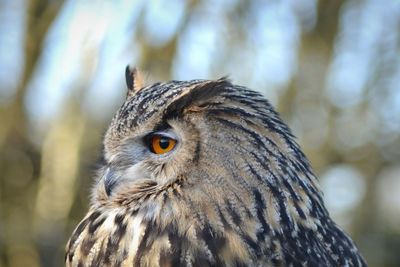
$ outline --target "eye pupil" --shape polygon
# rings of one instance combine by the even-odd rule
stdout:
[[[163,137],[161,137],[159,141],[159,144],[160,148],[165,149],[167,149],[169,147],[170,143],[170,139]]]
[[[152,135],[149,140],[148,142],[149,150],[154,153],[157,154],[163,154],[168,152],[172,150],[175,146],[177,141],[167,136],[157,135]]]

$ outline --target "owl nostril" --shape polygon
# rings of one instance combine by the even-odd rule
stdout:
[[[114,188],[117,182],[117,178],[115,172],[110,169],[110,166],[106,171],[103,177],[104,177],[104,182],[105,190],[107,194],[107,196],[110,196],[111,194],[112,189]]]

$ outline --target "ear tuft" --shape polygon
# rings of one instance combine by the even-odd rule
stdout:
[[[127,97],[130,97],[136,94],[139,90],[143,88],[144,84],[144,80],[140,72],[135,68],[131,69],[129,65],[126,68],[125,73],[126,83],[128,88]]]

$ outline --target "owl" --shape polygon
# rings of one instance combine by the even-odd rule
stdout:
[[[367,266],[351,238],[334,223],[324,205],[317,179],[289,129],[266,99],[259,93],[234,84],[225,78],[214,80],[173,81],[144,86],[138,71],[126,67],[126,79],[128,90],[126,100],[113,118],[104,138],[103,160],[94,186],[89,210],[72,234],[66,248],[66,266],[305,266]]]

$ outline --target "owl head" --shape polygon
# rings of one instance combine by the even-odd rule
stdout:
[[[249,207],[257,208],[255,203],[267,203],[271,207],[269,216],[275,225],[280,225],[282,220],[289,222],[293,216],[301,219],[311,212],[325,213],[316,181],[308,162],[296,143],[289,129],[281,120],[268,102],[261,94],[233,84],[225,78],[214,80],[171,81],[164,83],[156,83],[144,88],[138,72],[127,67],[126,76],[128,91],[126,100],[116,114],[105,136],[104,145],[104,164],[100,171],[100,177],[94,192],[95,202],[104,205],[143,205],[144,201],[154,209],[156,204],[143,199],[155,198],[160,195],[168,199],[167,191],[171,189],[187,195],[194,201],[201,204],[207,202],[221,204],[243,202]]]

